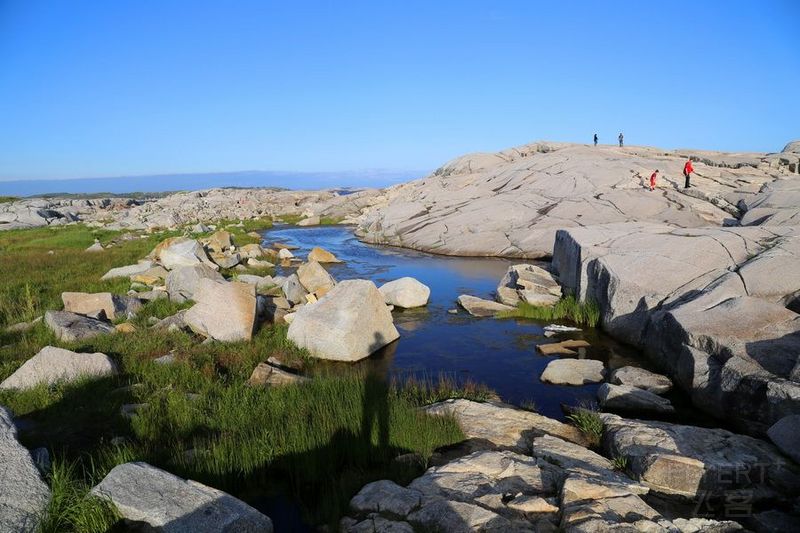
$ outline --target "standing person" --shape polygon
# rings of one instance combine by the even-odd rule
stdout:
[[[619,143],[619,147],[623,147],[623,141],[624,137],[622,132],[620,132],[618,137]]]
[[[685,164],[683,172],[685,177],[685,184],[684,188],[690,188],[690,176],[694,171],[691,159],[688,159]]]
[[[598,142],[598,135],[595,133],[593,138],[594,146],[597,146]]]
[[[651,175],[650,178],[650,191],[652,191],[655,189],[657,174],[658,176],[659,171],[657,168]]]

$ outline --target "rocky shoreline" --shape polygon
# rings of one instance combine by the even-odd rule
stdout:
[[[575,384],[604,382],[597,394],[600,407],[615,412],[670,414],[671,405],[661,395],[675,385],[687,393],[696,407],[733,425],[737,432],[628,417],[582,408],[571,414],[573,425],[499,403],[450,400],[422,408],[427,415],[455,418],[468,440],[434,455],[427,470],[405,487],[386,479],[369,483],[350,502],[350,515],[339,524],[344,532],[449,531],[793,531],[800,508],[800,474],[797,433],[800,421],[800,141],[775,154],[737,154],[538,143],[494,154],[472,154],[452,161],[424,179],[390,188],[352,193],[224,189],[174,194],[155,201],[38,199],[0,204],[0,229],[19,229],[82,222],[92,226],[133,232],[183,228],[185,235],[166,239],[136,264],[114,267],[102,279],[130,279],[129,294],[63,292],[63,310],[49,309],[41,321],[58,339],[66,342],[137,330],[131,322],[144,304],[161,299],[189,306],[173,315],[147,324],[151,330],[182,330],[208,342],[248,342],[262,324],[288,323],[287,339],[314,358],[356,362],[398,338],[391,309],[426,305],[431,289],[409,277],[378,286],[367,280],[336,281],[323,266],[339,259],[318,247],[303,262],[287,245],[238,244],[226,230],[204,226],[220,220],[297,218],[299,225],[318,225],[324,220],[356,225],[356,234],[366,241],[447,254],[553,259],[549,270],[534,265],[514,264],[499,283],[495,302],[462,294],[457,303],[474,317],[490,317],[522,305],[555,306],[565,295],[598,307],[602,328],[614,337],[640,349],[664,375],[625,367],[609,375],[601,362],[569,357],[548,363],[542,382]],[[117,466],[92,492],[111,501],[122,518],[168,532],[169,527],[271,531],[271,520],[233,496],[138,461]],[[12,414],[0,406],[0,460],[12,470],[15,486],[0,492],[0,527],[32,529],[50,494],[30,453],[19,444]],[[48,345],[0,384],[0,389],[22,390],[71,380],[116,375],[118,365],[104,353],[78,353]],[[271,360],[258,365],[250,379],[254,386],[279,386],[307,381],[296,370]],[[690,190],[681,189],[679,170],[686,157],[694,159],[699,174]],[[539,349],[569,356],[584,345],[563,337]],[[642,188],[641,180],[654,167],[667,177],[655,193]],[[297,270],[285,277],[262,274],[278,263]],[[22,323],[7,329],[20,332],[38,326]],[[99,242],[85,253],[103,253]],[[140,406],[129,405],[125,416],[132,416]],[[201,517],[215,515],[213,526]]]

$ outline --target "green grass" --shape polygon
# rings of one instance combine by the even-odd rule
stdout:
[[[600,310],[595,301],[579,302],[573,296],[566,296],[553,306],[536,306],[522,302],[515,310],[498,313],[500,318],[526,318],[545,321],[566,319],[578,324],[596,327],[600,320]]]
[[[628,460],[627,456],[617,456],[612,459],[612,464],[615,470],[622,472],[626,472],[628,464]]]
[[[280,215],[279,218],[282,222],[287,224],[296,225],[300,221],[306,218],[305,216],[294,214],[287,214],[283,215]],[[335,225],[341,222],[342,218],[340,217],[331,217],[321,216],[319,225]]]
[[[586,407],[579,407],[571,414],[566,417],[573,422],[578,429],[586,436],[591,446],[596,448],[600,445],[602,438],[604,429],[603,422],[596,411]]]
[[[146,303],[134,322],[138,329],[129,334],[115,333],[73,343],[60,342],[41,321],[27,332],[13,333],[0,330],[0,381],[47,344],[82,352],[102,352],[115,360],[119,375],[18,391],[0,391],[0,403],[31,424],[25,424],[19,438],[28,447],[46,446],[56,459],[49,480],[54,496],[43,522],[42,531],[104,531],[116,518],[103,502],[87,496],[89,489],[115,465],[130,460],[143,460],[181,476],[209,484],[248,501],[273,493],[288,495],[298,502],[308,523],[336,525],[353,494],[371,480],[389,478],[404,483],[421,473],[434,449],[461,441],[464,437],[454,418],[428,416],[417,408],[424,404],[450,398],[492,399],[494,395],[486,388],[448,378],[391,381],[347,367],[317,361],[286,339],[286,326],[263,326],[249,342],[201,344],[196,336],[182,332],[155,331],[146,327],[149,317],[163,318],[191,305],[159,300]],[[48,309],[61,309],[60,293],[65,290],[126,292],[129,280],[98,281],[109,268],[132,263],[146,255],[168,233],[119,243],[99,254],[87,254],[83,250],[97,238],[106,244],[118,237],[118,233],[72,225],[64,227],[0,232],[0,320],[4,324],[30,319]],[[305,384],[274,388],[254,388],[244,384],[257,364],[273,356],[302,368],[313,379]],[[124,404],[146,404],[131,419],[120,415]],[[174,364],[158,365],[152,360],[168,353],[175,355]],[[394,461],[397,456],[414,453],[415,461]],[[110,445],[117,436],[126,439],[124,447]]]
[[[1,196],[0,194],[0,204],[5,203],[9,203],[15,201],[20,199],[18,197],[10,196]]]

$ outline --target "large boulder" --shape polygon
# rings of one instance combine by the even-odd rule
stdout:
[[[797,493],[800,488],[800,471],[772,445],[762,440],[720,429],[705,428],[661,422],[624,419],[616,415],[600,414],[604,424],[603,447],[610,457],[625,457],[629,474],[656,492],[673,497],[696,498],[700,496],[716,496],[739,489],[748,491],[754,499],[776,498]]]
[[[768,429],[767,433],[770,439],[779,449],[800,465],[800,414],[795,415],[789,415],[781,419]]]
[[[547,306],[557,303],[561,297],[561,287],[550,272],[538,266],[529,264],[511,265],[498,285],[496,292],[498,301],[506,305],[515,306],[524,301],[532,305]]]
[[[272,533],[273,525],[269,518],[243,502],[226,493],[191,480],[186,480],[142,462],[134,462],[116,466],[109,473],[91,492],[95,496],[108,499],[122,517],[131,524],[145,524],[149,530],[170,533],[195,532],[228,532],[232,533],[259,532]]]
[[[332,276],[316,261],[310,261],[299,266],[296,273],[299,280],[308,293],[314,293],[318,296],[322,296],[333,288],[336,283]]]
[[[177,238],[167,239],[158,245],[151,254],[153,258],[159,262],[163,267],[169,270],[185,266],[191,266],[199,264],[205,264],[216,270],[219,267],[209,259],[202,245],[196,240],[179,237]]]
[[[309,262],[314,261],[321,263],[341,263],[342,261],[337,258],[334,254],[320,247],[313,247],[309,253],[307,259]]]
[[[57,382],[68,382],[87,377],[100,377],[117,374],[117,365],[106,355],[102,353],[78,353],[64,349],[50,346],[46,346],[35,355],[29,359],[17,370],[0,384],[0,389],[28,389],[40,384],[52,385]]]
[[[193,331],[204,336],[222,341],[228,341],[251,340],[256,320],[256,300],[255,287],[249,284],[236,282],[216,281],[204,278],[199,280],[194,295],[194,299],[197,303],[186,312],[183,319]]]
[[[603,380],[604,376],[604,366],[602,361],[589,359],[557,359],[549,362],[540,377],[541,382],[564,385],[571,385],[575,386],[599,382]]]
[[[232,235],[227,231],[221,230],[215,232],[207,239],[206,244],[207,248],[213,252],[221,253],[225,251],[229,251],[233,243]]]
[[[405,308],[411,308],[425,306],[428,302],[430,294],[430,288],[412,277],[404,277],[389,282],[383,285],[379,289],[384,296],[385,302],[389,305]]]
[[[64,306],[64,310],[70,312],[85,315],[101,310],[105,312],[106,317],[110,320],[114,320],[117,318],[132,318],[141,307],[141,301],[136,297],[114,295],[108,292],[100,293],[65,292],[61,295]]]
[[[347,280],[336,285],[325,297],[315,304],[300,307],[288,329],[288,338],[300,347],[308,350],[313,356],[325,359],[344,361],[357,361],[364,358],[398,338],[399,334],[393,324],[391,314],[384,302],[383,296],[371,281],[363,280]]]
[[[113,326],[108,322],[65,311],[46,311],[44,319],[46,324],[55,334],[57,338],[63,341],[68,342],[87,339],[102,334],[111,333],[115,331]]]
[[[181,303],[185,301],[194,299],[194,294],[201,279],[208,279],[214,281],[224,281],[225,279],[220,273],[204,264],[196,264],[196,265],[180,267],[173,270],[166,276],[166,287],[170,300],[174,302]]]
[[[18,442],[17,430],[10,412],[0,405],[0,531],[31,533],[38,531],[40,521],[50,500],[50,490],[42,479],[29,451]]]
[[[454,399],[436,403],[422,408],[426,413],[434,415],[454,416],[468,439],[485,442],[494,447],[525,453],[529,452],[533,439],[538,436],[551,435],[581,445],[587,445],[588,442],[582,433],[575,427],[536,413],[493,402],[479,402],[463,399]]]
[[[286,278],[282,284],[282,290],[287,300],[294,305],[306,303],[308,292],[301,283],[296,273]]]

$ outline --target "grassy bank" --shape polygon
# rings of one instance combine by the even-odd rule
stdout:
[[[448,380],[408,380],[393,382],[354,370],[334,370],[313,360],[287,340],[285,327],[263,327],[250,342],[201,344],[198,338],[183,332],[158,332],[145,328],[148,317],[166,317],[183,307],[163,300],[147,303],[134,322],[140,329],[128,334],[117,333],[75,343],[60,343],[42,322],[25,333],[0,332],[0,380],[4,379],[41,348],[49,344],[83,352],[103,352],[116,361],[120,371],[117,376],[21,391],[0,391],[0,403],[26,421],[19,437],[28,448],[46,446],[55,460],[48,480],[54,493],[42,531],[103,531],[116,520],[112,510],[85,495],[115,464],[140,459],[181,476],[207,483],[258,505],[267,494],[287,494],[299,503],[307,522],[335,524],[353,494],[370,480],[390,478],[404,483],[421,472],[434,449],[460,441],[464,437],[453,418],[426,416],[417,407],[437,400],[456,397],[489,398],[485,389]],[[47,309],[61,309],[60,294],[65,290],[126,292],[129,280],[99,282],[99,277],[110,268],[134,262],[148,253],[166,234],[123,241],[118,233],[75,226],[0,232],[0,266],[5,274],[0,280],[1,319],[4,325],[40,315]],[[272,356],[304,366],[312,379],[309,383],[270,389],[245,385],[255,365]],[[98,253],[83,252],[95,239],[116,245]],[[152,360],[170,352],[175,363],[160,366]],[[244,244],[248,226],[233,230],[237,243]],[[129,417],[122,415],[123,406],[138,405]]]
[[[560,320],[567,319],[577,324],[595,327],[600,323],[600,310],[595,301],[579,302],[572,296],[563,297],[555,306],[535,306],[522,301],[515,310],[498,313],[500,318],[526,318],[538,320]]]
[[[299,215],[282,215],[278,218],[280,218],[281,222],[288,224],[295,225],[306,217]],[[338,217],[329,217],[321,216],[319,225],[335,225],[341,222],[342,218]]]

